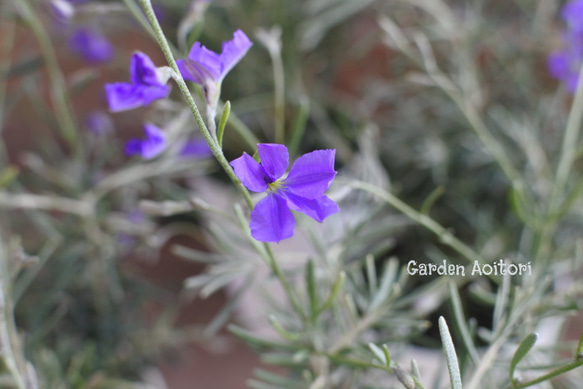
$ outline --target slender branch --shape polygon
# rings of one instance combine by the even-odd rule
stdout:
[[[583,82],[579,82],[568,118],[560,154],[560,159],[557,168],[555,179],[549,199],[545,221],[535,253],[537,256],[546,255],[548,252],[551,238],[556,227],[558,214],[562,204],[567,194],[566,190],[568,180],[572,166],[577,154],[578,141],[583,115]],[[583,80],[583,63],[579,73],[579,80]]]
[[[470,262],[476,261],[481,264],[488,263],[482,257],[471,248],[455,237],[452,233],[429,217],[415,210],[392,194],[368,183],[358,181],[341,179],[339,178],[337,182],[342,183],[351,187],[368,192],[380,198],[388,203],[393,207],[414,221],[431,231],[440,238],[442,243],[450,247],[460,254]]]
[[[185,99],[200,129],[203,136],[209,145],[213,154],[219,163],[241,194],[250,208],[253,208],[253,202],[247,190],[236,175],[224,156],[222,151],[211,135],[189,90],[185,82],[180,73],[171,49],[156,17],[150,0],[138,0],[144,10],[149,21],[154,31],[157,40],[169,65],[173,71],[173,77]]]
[[[293,291],[285,276],[279,266],[276,260],[272,250],[268,243],[263,243],[268,256],[269,261],[269,265],[273,271],[280,281],[289,299],[292,306],[300,318],[305,320],[306,316],[301,306],[297,300]]]
[[[506,388],[508,389],[519,389],[524,388],[546,381],[582,366],[583,366],[583,359],[578,359],[568,364],[558,368],[544,375],[533,380],[514,384]]]
[[[92,208],[90,204],[86,202],[60,197],[39,195],[25,193],[13,194],[5,192],[0,192],[0,208],[16,208],[27,209],[50,210],[54,210],[77,215],[83,217],[89,216],[92,212]]]
[[[25,380],[18,366],[17,358],[13,349],[11,334],[11,327],[10,323],[13,322],[12,309],[7,294],[7,277],[10,273],[6,268],[6,261],[5,252],[3,251],[2,242],[0,242],[0,357],[13,379],[15,384],[18,389],[26,389]]]
[[[49,77],[51,98],[55,110],[60,132],[69,145],[71,149],[81,155],[81,145],[77,140],[76,125],[72,109],[70,103],[71,101],[68,94],[64,76],[59,66],[55,52],[49,37],[50,36],[44,28],[41,21],[28,0],[13,0],[13,3],[29,26],[38,42],[42,53],[46,63]]]

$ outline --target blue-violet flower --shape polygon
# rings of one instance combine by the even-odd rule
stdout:
[[[208,49],[197,41],[192,47],[187,59],[177,61],[178,67],[184,79],[194,82],[202,86],[205,97],[205,102],[214,109],[218,101],[222,81],[230,70],[242,59],[252,45],[250,41],[243,31],[237,30],[234,34],[233,39],[222,44],[222,53],[218,54]]]
[[[127,156],[135,155],[139,155],[146,159],[150,159],[160,154],[166,148],[166,136],[159,128],[152,124],[146,123],[144,126],[144,130],[146,137],[145,139],[131,139],[126,143],[125,152]]]
[[[576,0],[566,3],[561,10],[561,15],[567,25],[567,30],[563,35],[563,42],[564,48],[549,55],[547,65],[550,75],[554,78],[562,82],[570,93],[575,93],[578,84],[579,74],[583,60],[583,0]]]
[[[164,98],[170,93],[170,86],[166,85],[166,80],[162,80],[155,66],[150,58],[145,54],[140,51],[133,53],[130,64],[130,83],[114,83],[105,85],[106,95],[110,109],[113,112],[128,110],[142,106],[146,106],[156,100]]]
[[[104,62],[109,60],[113,57],[114,51],[113,46],[105,36],[99,32],[90,28],[84,27],[75,31],[69,39],[69,46],[71,50],[80,55],[88,62],[91,63]]]
[[[210,147],[204,138],[194,138],[186,141],[183,145],[179,154],[180,156],[188,158],[206,158],[212,156],[212,151]]]
[[[289,154],[286,146],[278,144],[258,144],[258,152],[261,163],[256,162],[252,157],[245,153],[230,163],[236,175],[248,190],[255,192],[268,192],[267,196],[258,202],[252,211],[250,224],[251,236],[257,240],[267,242],[277,242],[292,236],[295,224],[291,210],[302,212],[320,222],[329,216],[339,211],[338,205],[324,194],[331,184],[336,174],[334,167],[335,150],[318,150],[305,154],[296,160],[286,177],[285,175],[289,162]]]

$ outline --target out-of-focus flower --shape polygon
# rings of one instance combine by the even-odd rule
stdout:
[[[204,158],[212,156],[212,152],[207,142],[202,138],[195,138],[197,139],[192,139],[185,142],[180,152],[180,156],[191,158]]]
[[[75,31],[69,39],[69,46],[71,50],[83,57],[86,61],[91,63],[104,62],[109,60],[113,57],[114,51],[113,47],[104,35],[93,29],[86,27],[82,27]]]
[[[146,136],[145,139],[131,139],[126,143],[125,152],[127,156],[138,155],[145,159],[151,159],[160,154],[166,148],[166,136],[159,128],[152,124],[146,123],[144,126],[144,131]]]
[[[96,110],[90,112],[86,117],[85,124],[88,130],[96,136],[100,136],[109,133],[113,131],[113,123],[111,117],[106,113],[102,111]]]
[[[567,25],[567,29],[563,35],[563,49],[552,53],[548,58],[547,65],[550,75],[554,78],[562,82],[570,93],[574,93],[577,87],[579,74],[583,60],[583,0],[577,0],[566,3],[561,10],[561,16],[565,21]]]
[[[222,44],[222,52],[218,54],[208,49],[197,41],[192,47],[187,59],[177,61],[178,67],[183,77],[202,86],[207,105],[215,108],[218,101],[222,81],[228,73],[243,57],[252,45],[250,41],[243,31],[237,30],[234,34],[233,39]]]
[[[122,111],[148,105],[154,101],[166,97],[170,91],[170,87],[166,84],[167,80],[163,80],[150,58],[145,54],[141,52],[135,52],[132,56],[130,64],[131,83],[114,83],[105,85],[106,95],[109,106],[112,112]]]
[[[52,12],[56,19],[60,21],[67,22],[73,17],[75,13],[75,9],[71,2],[66,0],[50,0],[48,4]]]
[[[583,0],[575,0],[567,3],[561,8],[561,17],[564,19],[568,26],[569,30],[574,32],[583,33]]]
[[[234,170],[235,174],[250,191],[257,192],[267,191],[268,195],[256,204],[251,214],[250,228],[252,237],[259,241],[270,242],[278,242],[293,235],[295,221],[291,210],[302,212],[320,222],[329,216],[339,211],[338,205],[324,194],[331,184],[336,174],[334,167],[335,150],[318,150],[305,154],[296,160],[286,177],[285,175],[289,162],[289,154],[286,146],[278,144],[258,144],[258,152],[261,163],[256,162],[252,157],[245,153],[240,157],[230,163]]]

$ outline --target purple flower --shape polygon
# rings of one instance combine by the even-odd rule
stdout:
[[[125,152],[127,156],[136,155],[140,155],[145,159],[150,159],[160,154],[166,148],[166,136],[159,128],[151,124],[147,123],[144,126],[144,130],[146,137],[145,139],[131,139],[126,143]]]
[[[563,6],[560,13],[563,18],[567,24],[570,31],[578,32],[583,34],[583,0],[575,0],[567,3]]]
[[[104,35],[97,31],[89,28],[84,27],[75,31],[69,40],[69,46],[71,50],[80,55],[88,62],[93,63],[107,61],[112,58],[114,51],[113,47]]]
[[[98,110],[94,110],[87,115],[85,120],[85,124],[88,130],[96,136],[100,136],[108,133],[113,131],[114,126],[111,117],[107,113]]]
[[[133,54],[131,60],[130,65],[131,83],[114,83],[105,85],[106,95],[111,112],[118,112],[148,105],[154,101],[166,97],[170,91],[170,87],[163,82],[158,75],[157,69],[149,57],[143,53],[138,51]]]
[[[243,31],[237,30],[234,34],[233,39],[222,44],[222,53],[218,54],[208,49],[197,41],[192,47],[187,59],[177,61],[178,67],[184,79],[194,82],[202,86],[207,104],[216,105],[220,92],[220,88],[222,81],[227,74],[242,58],[247,52],[252,45],[250,41]]]
[[[327,217],[339,211],[337,204],[323,194],[330,186],[336,174],[334,167],[335,150],[317,150],[306,154],[297,159],[286,176],[285,175],[289,162],[289,155],[286,146],[277,144],[258,144],[258,153],[262,163],[258,163],[246,153],[230,163],[234,170],[235,174],[250,191],[257,192],[267,191],[268,195],[256,204],[251,214],[250,228],[252,237],[259,241],[270,242],[277,242],[292,236],[295,224],[294,218],[290,210],[299,211],[321,222]]]
[[[195,138],[197,139],[192,139],[185,142],[180,152],[180,156],[184,157],[199,158],[205,158],[211,156],[212,152],[207,142],[202,138]]]
[[[583,0],[576,0],[567,3],[563,6],[560,13],[567,25],[567,29],[563,35],[563,44],[564,48],[551,54],[548,58],[547,65],[550,75],[557,80],[562,81],[568,91],[573,94],[576,91],[578,82],[579,74],[583,58]]]

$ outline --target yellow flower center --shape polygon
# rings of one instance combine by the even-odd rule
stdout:
[[[283,182],[279,180],[277,180],[269,184],[268,185],[268,189],[270,192],[274,192],[284,187]]]

